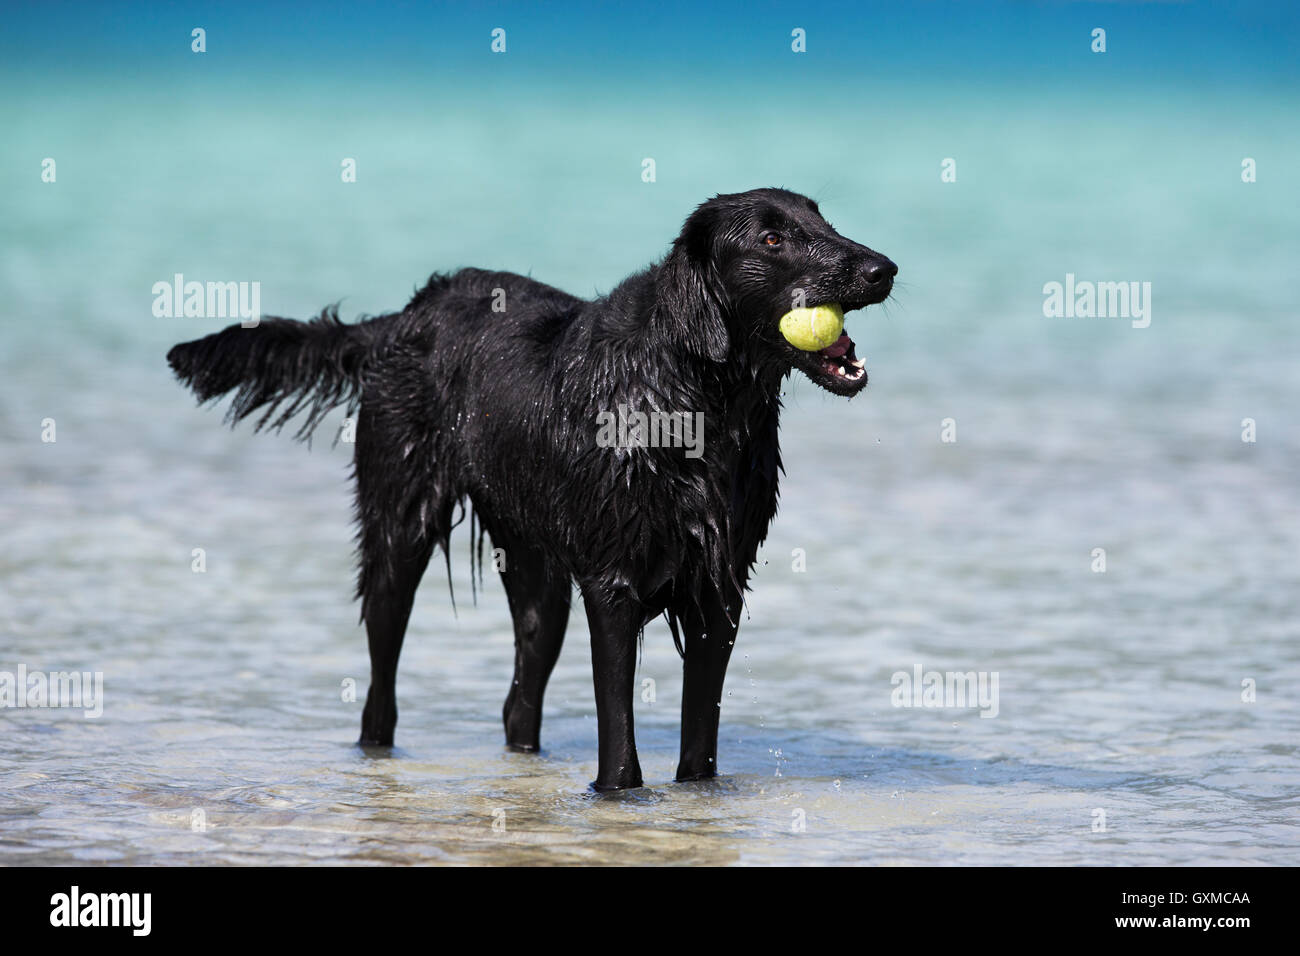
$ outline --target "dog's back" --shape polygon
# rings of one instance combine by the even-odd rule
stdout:
[[[436,274],[414,296],[403,311],[392,316],[393,328],[384,338],[391,343],[424,342],[445,355],[449,361],[484,359],[505,348],[515,362],[544,364],[555,337],[582,311],[584,300],[517,273],[466,268],[450,274]]]

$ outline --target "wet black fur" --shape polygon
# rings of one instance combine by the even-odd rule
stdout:
[[[573,581],[579,585],[591,626],[599,732],[598,790],[641,785],[631,723],[636,641],[646,621],[666,614],[685,661],[679,781],[715,776],[719,699],[748,577],[777,505],[779,384],[795,367],[832,392],[851,396],[865,384],[828,377],[815,353],[799,352],[782,339],[777,323],[802,291],[808,305],[839,301],[846,311],[885,299],[897,268],[886,258],[837,234],[807,198],[782,190],[764,189],[714,198],[696,208],[663,261],[629,277],[606,296],[589,302],[517,274],[469,269],[433,277],[402,311],[345,326],[331,310],[308,323],[268,318],[253,328],[234,327],[172,348],[167,360],[203,402],[233,392],[230,422],[261,412],[255,426],[278,429],[299,412],[307,413],[298,437],[308,437],[326,412],[339,404],[358,409],[355,455],[360,548],[359,598],[370,644],[373,677],[362,721],[362,744],[391,746],[397,714],[394,691],[397,660],[416,588],[436,545],[448,552],[450,532],[468,508],[504,555],[503,579],[517,634],[515,678],[503,712],[510,746],[538,749],[542,696],[563,639]],[[599,448],[597,414],[618,407],[704,413],[703,456],[691,459],[682,448]]]

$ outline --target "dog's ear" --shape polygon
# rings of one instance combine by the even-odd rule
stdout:
[[[730,348],[730,337],[725,318],[724,291],[713,263],[713,234],[717,216],[713,210],[699,209],[690,217],[659,270],[656,287],[657,320],[666,335],[673,341],[691,351],[717,362],[726,361]]]

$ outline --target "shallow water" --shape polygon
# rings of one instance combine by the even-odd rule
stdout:
[[[459,615],[454,618],[437,568],[427,576],[402,659],[398,750],[387,756],[352,747],[361,705],[341,700],[345,677],[365,686],[365,644],[351,605],[345,452],[220,431],[200,413],[173,409],[177,431],[143,429],[124,450],[110,421],[87,422],[43,453],[94,445],[68,461],[23,454],[24,513],[7,506],[3,570],[8,657],[32,668],[102,670],[106,709],[98,720],[59,710],[5,711],[3,845],[7,861],[458,862],[1286,863],[1295,861],[1296,605],[1294,511],[1284,495],[1287,459],[1195,453],[1196,435],[1178,435],[1133,463],[1104,449],[1143,441],[1131,428],[1050,454],[1009,432],[949,448],[908,437],[907,419],[926,412],[879,390],[842,408],[803,389],[786,429],[786,501],[761,565],[726,687],[719,782],[674,785],[680,669],[663,626],[649,629],[638,678],[655,680],[655,703],[639,702],[636,721],[647,790],[614,798],[593,797],[595,730],[584,622],[578,609],[549,694],[542,756],[505,753],[498,719],[513,655],[501,588],[492,580],[475,608],[458,564]],[[923,668],[999,673],[998,712],[892,707],[892,673]],[[117,410],[149,417],[122,380]],[[1108,546],[1107,573],[1090,572],[1090,548]],[[190,547],[207,549],[207,573],[190,572]],[[1258,703],[1239,700],[1244,677],[1257,680]],[[791,549],[805,548],[809,571],[791,571]],[[1091,832],[1095,809],[1105,810],[1107,833]]]
[[[60,185],[8,184],[10,212],[0,224],[5,346],[0,361],[0,669],[102,671],[105,712],[0,709],[0,863],[305,863],[1283,864],[1300,862],[1300,701],[1297,315],[1283,280],[1300,252],[1295,184],[1236,181],[1237,135],[1263,156],[1293,155],[1298,140],[1277,102],[1179,101],[1157,119],[1112,102],[1062,115],[1024,95],[999,116],[997,134],[949,100],[898,102],[888,143],[863,130],[842,136],[852,168],[772,137],[784,119],[754,105],[731,116],[725,137],[708,139],[709,119],[661,105],[659,155],[692,155],[691,173],[650,186],[610,169],[642,151],[641,129],[611,108],[589,154],[576,157],[563,141],[587,129],[589,103],[501,117],[502,128],[538,127],[528,163],[490,150],[481,114],[468,109],[412,120],[405,103],[198,89],[59,92],[47,96],[5,104],[6,160],[59,149]],[[512,634],[499,583],[470,604],[467,534],[455,539],[456,616],[436,561],[419,596],[400,667],[398,748],[388,755],[353,746],[367,670],[352,588],[347,446],[330,447],[335,416],[310,452],[286,439],[228,431],[170,382],[162,358],[169,345],[224,323],[150,316],[151,283],[180,271],[201,279],[261,279],[266,312],[303,316],[345,296],[344,314],[398,307],[430,270],[468,263],[516,269],[586,294],[661,254],[689,206],[715,191],[768,182],[814,191],[839,229],[886,252],[903,266],[893,302],[849,319],[873,384],[849,404],[792,381],[782,431],[788,475],[729,671],[717,782],[674,784],[681,668],[664,626],[648,629],[638,678],[655,684],[635,712],[646,789],[609,798],[591,795],[596,734],[585,623],[578,606],[548,695],[541,756],[505,752],[499,714],[511,674]],[[1154,321],[1043,319],[1041,286],[1064,276],[1154,282]],[[922,669],[998,674],[998,709],[894,707],[893,674]],[[356,192],[339,190],[336,140],[375,144],[402,125],[399,147],[369,151]],[[954,138],[971,161],[949,194],[934,181]],[[142,148],[159,106],[177,105],[163,148]],[[237,128],[239,150],[205,148]],[[39,441],[43,418],[57,420],[57,443]],[[957,442],[940,442],[941,420],[956,419]],[[1258,441],[1241,442],[1242,418],[1258,422]],[[192,548],[206,550],[206,573],[191,571]],[[919,107],[952,111],[938,129]],[[1106,548],[1106,573],[1093,572],[1093,548]]]

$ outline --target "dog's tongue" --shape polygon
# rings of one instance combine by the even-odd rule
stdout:
[[[837,341],[830,346],[820,351],[820,355],[834,359],[839,358],[846,354],[852,345],[852,341],[846,333],[842,333]]]

